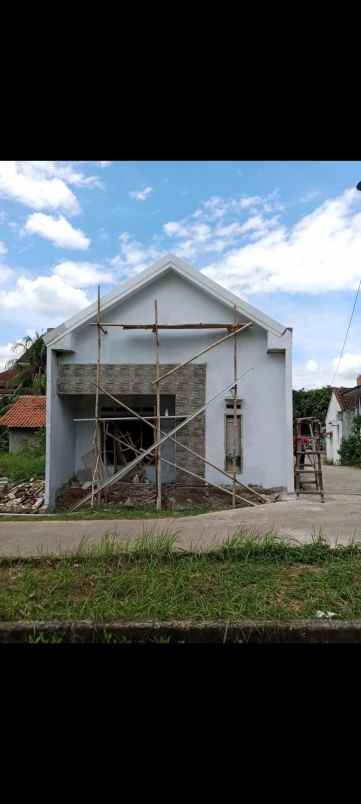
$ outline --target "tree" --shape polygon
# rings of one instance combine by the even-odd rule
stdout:
[[[341,464],[346,465],[356,465],[361,466],[361,416],[356,416],[353,422],[351,432],[349,437],[342,440],[341,446],[339,452],[341,460]]]
[[[326,415],[332,392],[332,386],[325,386],[320,388],[308,390],[302,389],[293,391],[293,414],[294,418],[299,418],[312,416],[318,418],[322,424],[325,422]]]
[[[38,395],[44,395],[46,392],[46,347],[42,336],[36,332],[33,338],[27,335],[14,345],[13,350],[17,351],[21,350],[21,355],[8,363],[8,367],[12,367],[16,368],[16,374],[11,383],[12,387],[17,388],[20,393],[24,391]]]

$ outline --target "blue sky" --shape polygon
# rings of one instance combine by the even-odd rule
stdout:
[[[12,345],[24,335],[55,326],[94,300],[98,281],[103,292],[131,278],[167,252],[175,253],[203,272],[294,330],[294,387],[313,387],[331,383],[361,273],[361,194],[354,189],[361,176],[361,162],[164,161],[160,162],[79,162],[0,162],[0,366],[15,355]],[[361,298],[335,382],[352,386],[361,370]]]

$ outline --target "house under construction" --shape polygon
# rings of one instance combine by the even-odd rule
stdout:
[[[51,511],[61,488],[74,476],[89,486],[83,502],[107,499],[108,490],[122,482],[143,483],[154,489],[154,498],[159,509],[162,504],[162,488],[200,485],[223,490],[235,505],[245,499],[245,488],[293,490],[292,411],[292,332],[174,256],[169,255],[104,297],[98,292],[98,301],[47,334],[47,430],[46,503]],[[257,491],[253,504],[263,498]]]

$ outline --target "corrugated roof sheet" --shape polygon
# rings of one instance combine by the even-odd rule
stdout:
[[[6,426],[10,428],[35,428],[44,427],[46,423],[46,396],[23,395],[19,398],[0,419],[0,426]]]

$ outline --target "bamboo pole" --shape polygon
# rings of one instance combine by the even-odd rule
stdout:
[[[232,501],[232,505],[234,509],[236,506],[236,491],[236,436],[237,414],[237,386],[236,382],[237,374],[237,340],[235,333],[233,337],[234,341],[234,357],[233,361],[234,367],[234,378],[233,401],[233,480]],[[234,308],[234,324],[236,324],[236,305]]]
[[[159,377],[159,382],[168,377],[180,369],[194,361],[197,358],[204,354],[210,350],[223,343],[230,338],[235,336],[243,331],[252,325],[252,321],[246,324],[211,344],[209,345],[189,359],[179,364],[175,367]],[[151,383],[153,384],[157,381],[155,380]]]
[[[101,349],[100,317],[100,287],[98,284],[97,295],[97,318],[96,322],[97,330],[97,353],[96,374],[97,380],[96,385],[95,408],[95,453],[96,459],[92,479],[91,506],[92,508],[94,506],[95,486],[98,471],[99,460],[101,449],[101,438],[99,430],[100,425],[99,420],[99,395],[100,373]],[[97,501],[99,504],[100,498],[100,494],[97,494]]]
[[[129,421],[133,421],[137,413],[132,416],[126,417],[99,417],[99,422],[109,422],[114,421],[118,422]],[[161,415],[160,418],[161,419],[171,420],[184,419],[187,414],[182,415]],[[73,418],[73,422],[93,422],[97,420],[93,417],[89,418]],[[143,418],[145,420],[155,420],[158,418],[155,416],[148,416]]]
[[[179,324],[159,324],[157,328],[164,330],[185,330],[208,329],[226,329],[231,330],[234,325],[227,323],[201,323]],[[154,330],[154,324],[140,324],[118,323],[112,323],[100,322],[100,327],[111,327],[120,328],[124,330]],[[97,324],[93,322],[89,322],[89,325],[96,326]]]
[[[160,385],[159,378],[160,374],[159,359],[159,345],[158,322],[158,305],[156,299],[154,303],[155,317],[155,325],[154,329],[155,337],[155,360],[156,382],[156,414],[157,418],[156,423],[156,441],[159,441],[161,437],[160,424]],[[156,509],[161,511],[162,504],[161,471],[160,448],[158,447],[155,454],[156,480],[156,489],[157,493],[156,502]]]
[[[229,480],[233,479],[232,475],[227,473],[219,466],[211,462],[203,456],[196,452],[188,446],[183,444],[172,437],[169,439],[178,446],[191,454],[195,457],[201,460],[207,465],[215,469],[222,474]],[[101,389],[102,393],[107,396],[118,405],[133,414],[132,418],[136,417],[153,428],[155,430],[155,425],[151,424],[148,418],[143,417],[136,411],[130,408],[127,404],[113,396],[111,393],[102,388]],[[269,501],[266,497],[248,485],[237,480],[237,485],[248,490],[248,491],[252,493],[262,501],[268,503]],[[256,504],[248,501],[251,506]]]
[[[180,466],[174,462],[169,460],[170,459],[161,458],[161,461],[166,464],[172,466],[176,468],[180,471],[185,473],[200,480],[206,484],[206,486],[210,485],[215,488],[227,494],[232,495],[231,491],[210,481],[207,481],[201,476],[184,467]],[[116,441],[125,446],[127,442],[124,441],[117,436],[111,433],[107,434]],[[145,451],[137,449],[134,445],[129,445],[129,449],[139,455]],[[249,501],[239,495],[236,495],[238,500],[239,499],[249,504]]]
[[[187,425],[207,409],[209,405],[223,394],[229,391],[233,384],[233,380],[232,382],[215,394],[203,405],[199,409],[189,416],[182,422],[174,428],[157,442],[156,440],[142,455],[137,457],[120,470],[111,478],[100,484],[98,488],[99,493],[106,487],[120,480],[141,462],[145,456],[150,454],[164,443]],[[72,510],[75,510],[85,503],[91,498],[91,494],[84,497]],[[244,374],[248,373],[253,369],[248,369]],[[100,389],[103,394],[103,390],[100,386]]]

